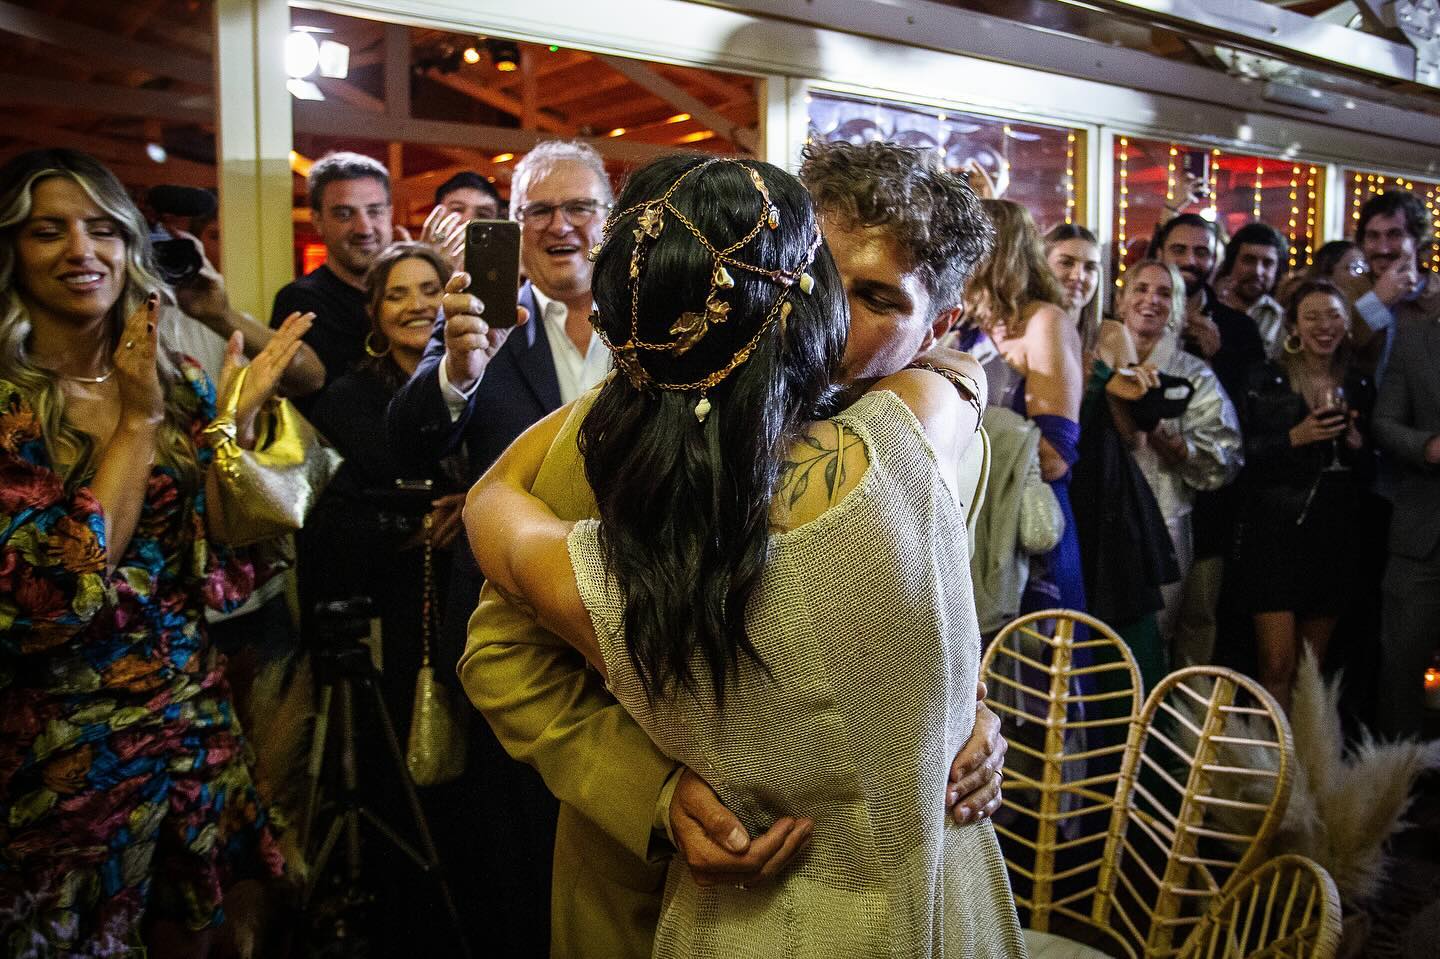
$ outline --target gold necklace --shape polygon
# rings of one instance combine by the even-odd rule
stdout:
[[[62,378],[81,383],[90,384],[100,384],[109,380],[115,371],[113,366],[100,376],[84,376],[55,372]]]

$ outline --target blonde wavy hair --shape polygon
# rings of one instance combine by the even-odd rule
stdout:
[[[1010,200],[985,199],[980,202],[994,224],[995,240],[993,253],[980,267],[967,285],[965,299],[967,312],[986,333],[1003,324],[1009,337],[1022,337],[1027,319],[1027,307],[1034,302],[1050,303],[1064,310],[1064,292],[1049,268],[1036,224],[1026,208]]]
[[[1183,324],[1187,307],[1187,298],[1183,277],[1175,266],[1155,258],[1147,258],[1129,267],[1126,274],[1129,280],[1121,293],[1122,304],[1131,296],[1134,288],[1133,280],[1143,269],[1156,268],[1167,274],[1172,286],[1170,313],[1166,326],[1168,332],[1178,332]]]
[[[67,177],[76,183],[117,226],[125,247],[125,283],[108,316],[112,350],[118,343],[126,317],[141,305],[151,291],[158,291],[164,303],[173,303],[173,295],[154,269],[146,221],[117,178],[94,158],[73,150],[47,149],[21,153],[0,169],[0,377],[21,389],[37,415],[51,463],[69,488],[85,484],[94,472],[96,452],[93,439],[65,419],[65,398],[56,373],[34,363],[28,354],[32,323],[18,266],[17,240],[21,229],[31,213],[36,184],[53,177]],[[182,377],[167,322],[161,322],[158,357],[159,375],[166,392],[166,414],[158,437],[157,462],[174,468],[182,477],[193,477],[197,467],[195,447],[189,435],[189,416],[174,403],[172,388]]]

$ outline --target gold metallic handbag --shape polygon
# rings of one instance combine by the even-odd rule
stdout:
[[[279,399],[267,404],[258,417],[256,449],[244,450],[237,441],[236,411],[248,368],[241,367],[220,402],[216,418],[204,429],[214,449],[218,480],[218,505],[227,536],[227,545],[243,546],[294,532],[301,527],[308,512],[342,463],[342,458],[288,400]]]
[[[437,615],[433,568],[433,551],[431,543],[432,517],[425,515],[424,584],[422,607],[423,660],[417,673],[406,755],[406,762],[413,780],[419,786],[439,785],[457,779],[464,772],[467,741],[466,714],[456,708],[452,691],[436,681],[431,659],[432,627]]]

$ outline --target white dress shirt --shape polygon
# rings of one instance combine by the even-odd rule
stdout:
[[[582,356],[566,332],[568,309],[564,303],[551,299],[532,286],[533,295],[542,315],[539,319],[544,323],[557,379],[562,405],[569,403],[599,383],[610,370],[612,361],[609,353],[592,328],[586,353]],[[438,372],[440,390],[452,421],[458,420],[470,398],[479,384],[479,380],[464,392],[450,383],[443,359]]]
[[[568,308],[564,303],[548,297],[532,285],[533,295],[542,315],[558,381],[562,405],[569,403],[599,383],[610,370],[611,355],[593,329],[589,330],[588,345],[583,355],[566,332]]]

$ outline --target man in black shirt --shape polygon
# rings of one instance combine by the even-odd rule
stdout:
[[[1245,314],[1222,303],[1209,283],[1217,258],[1218,237],[1214,224],[1195,213],[1184,213],[1173,218],[1161,226],[1150,248],[1150,255],[1176,267],[1186,284],[1187,312],[1182,337],[1187,351],[1208,361],[1233,403],[1243,400],[1246,380],[1252,367],[1264,358],[1263,345],[1255,321]]]
[[[435,206],[457,215],[463,224],[476,219],[495,219],[503,215],[506,205],[495,188],[482,174],[466,170],[457,173],[440,185],[435,191]]]
[[[364,290],[364,276],[375,258],[393,238],[389,176],[385,167],[372,158],[346,151],[328,154],[314,164],[307,179],[313,225],[327,248],[327,261],[311,273],[283,287],[275,296],[270,325],[277,326],[291,311],[314,312],[315,322],[304,338],[323,362],[327,386],[363,358],[369,326]],[[320,394],[316,393],[300,400],[302,410],[307,409]]]
[[[1197,214],[1183,213],[1160,225],[1149,254],[1177,268],[1185,283],[1188,307],[1181,337],[1187,351],[1208,361],[1225,391],[1237,408],[1242,408],[1251,370],[1264,359],[1264,347],[1256,322],[1244,313],[1222,303],[1208,282],[1217,260],[1218,235],[1214,224]],[[1174,667],[1213,662],[1217,628],[1216,620],[1223,577],[1223,558],[1229,547],[1235,519],[1234,485],[1198,495],[1193,512],[1194,561],[1185,582],[1183,603],[1170,650]]]

